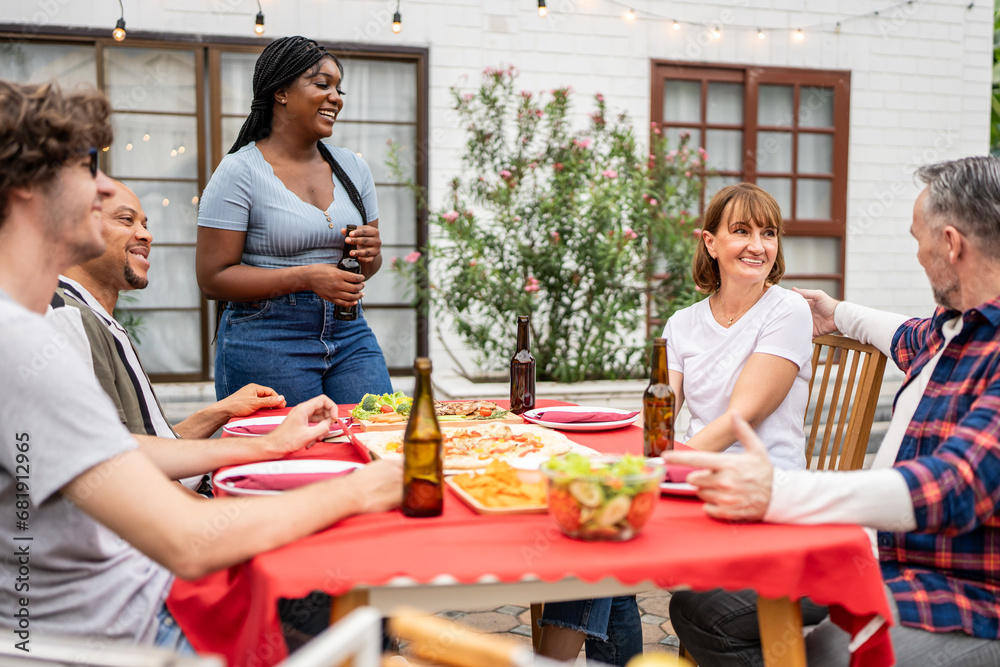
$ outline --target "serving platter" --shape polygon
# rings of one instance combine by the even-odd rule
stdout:
[[[452,477],[446,477],[444,481],[445,485],[464,503],[477,514],[488,515],[536,514],[543,514],[547,512],[548,508],[548,504],[534,505],[526,505],[506,507],[491,507],[484,505],[460,486],[454,482]]]

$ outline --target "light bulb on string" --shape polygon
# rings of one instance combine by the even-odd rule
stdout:
[[[722,34],[721,28],[716,26],[712,26],[710,34],[712,39],[717,40],[721,38]]]
[[[258,12],[255,18],[255,25],[254,30],[256,35],[260,36],[263,35],[265,30],[264,25],[264,15],[260,4],[260,0],[257,0],[258,8]]]
[[[399,0],[397,0],[397,5],[396,10],[393,16],[392,28],[393,34],[399,34],[401,31],[401,15],[399,5]]]
[[[538,0],[537,6],[538,8],[538,13],[540,17],[544,18],[548,15],[548,10],[546,4],[546,0]]]
[[[120,10],[120,17],[117,21],[112,33],[113,39],[118,42],[122,41],[126,38],[126,34],[123,5],[122,4],[122,0],[119,0]]]
[[[766,39],[766,35],[762,29],[758,28],[757,35],[758,40],[762,40]]]
[[[150,135],[148,132],[144,134],[142,139],[143,139],[144,142],[148,142],[150,139]]]
[[[633,8],[629,8],[626,12],[624,16],[625,20],[630,21],[636,21],[636,14]]]
[[[676,31],[680,30],[681,27],[679,22],[675,19],[672,24],[672,29]]]
[[[803,41],[804,39],[804,34],[801,28],[798,28],[793,34],[793,38],[797,41]]]

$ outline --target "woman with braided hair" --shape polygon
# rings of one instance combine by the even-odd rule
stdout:
[[[278,39],[266,47],[255,64],[251,110],[237,140],[216,170],[201,199],[197,245],[197,279],[204,294],[221,302],[214,381],[220,399],[252,381],[274,387],[292,406],[323,392],[336,402],[359,402],[364,393],[386,393],[392,390],[383,354],[360,309],[365,282],[382,266],[376,192],[368,164],[350,150],[324,144],[342,107],[342,63],[314,41],[297,36]],[[361,275],[337,269],[336,265],[346,251],[360,262]],[[351,322],[333,318],[334,306],[348,307],[358,304],[359,317]],[[358,225],[348,234],[347,224]]]

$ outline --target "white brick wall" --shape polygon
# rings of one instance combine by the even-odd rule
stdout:
[[[637,0],[636,7],[686,20],[722,23],[724,37],[716,43],[704,38],[704,30],[688,25],[674,32],[668,21],[642,20],[630,24],[621,19],[622,8],[603,0],[549,0],[550,18],[538,18],[534,0],[402,0],[403,33],[393,36],[389,27],[396,0],[345,0],[321,3],[310,0],[262,0],[269,35],[301,33],[326,40],[427,46],[430,50],[431,203],[441,202],[448,181],[458,172],[463,133],[450,112],[449,86],[475,87],[483,67],[513,64],[521,71],[520,87],[536,91],[572,85],[580,124],[595,92],[605,93],[613,111],[626,110],[640,129],[648,124],[650,58],[850,70],[852,74],[846,297],[871,306],[915,314],[929,313],[933,303],[908,232],[913,201],[918,191],[911,177],[916,165],[987,152],[992,33],[992,3],[921,0],[874,17],[843,21],[839,32],[807,32],[803,43],[790,40],[788,33],[774,32],[758,41],[754,27],[805,27],[872,10],[868,0]],[[124,0],[129,29],[250,35],[256,7],[254,0]],[[0,5],[0,21],[111,28],[118,16],[116,2],[89,0],[7,0]],[[435,340],[435,360],[449,363]]]

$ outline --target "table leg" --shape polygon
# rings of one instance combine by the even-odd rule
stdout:
[[[369,597],[368,590],[364,589],[356,589],[340,595],[333,596],[332,600],[330,624],[334,624],[355,609],[369,604]]]
[[[758,615],[764,662],[767,667],[806,667],[805,647],[802,631],[802,616],[799,601],[793,601],[786,597],[771,599],[758,596]]]
[[[531,630],[532,646],[533,650],[537,653],[540,641],[540,630],[539,621],[542,615],[543,607],[543,603],[530,603],[530,614]]]

